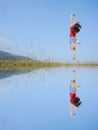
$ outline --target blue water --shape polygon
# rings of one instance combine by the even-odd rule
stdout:
[[[0,130],[98,130],[98,68],[58,68],[54,69],[46,69],[34,70],[30,72],[21,73],[9,72],[0,72]],[[70,115],[69,108],[69,92],[70,82],[73,78],[73,70],[77,71],[76,72],[76,79],[77,85],[80,85],[80,87],[77,91],[77,96],[79,96],[82,102],[78,109],[77,107],[76,115]]]

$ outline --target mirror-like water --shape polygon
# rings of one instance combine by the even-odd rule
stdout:
[[[24,73],[20,74],[20,73],[9,72],[5,73],[4,72],[0,72],[0,130],[72,130],[81,130],[85,129],[90,130],[98,130],[98,100],[97,102],[98,96],[98,68],[59,68],[57,69],[51,69],[43,70],[45,69],[30,71],[32,72]],[[73,93],[75,93],[75,95],[79,97],[82,103],[79,107],[76,108],[71,102],[71,96],[69,96]]]

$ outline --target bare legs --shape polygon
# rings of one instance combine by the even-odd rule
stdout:
[[[72,116],[73,115],[72,110],[72,106],[73,106],[70,102],[70,115]]]
[[[73,70],[73,80],[77,81],[76,80],[76,72],[77,71]]]
[[[76,58],[76,49],[74,49],[73,52],[73,60],[77,59]]]
[[[73,51],[73,60],[77,59],[76,58],[76,48],[77,44],[79,44],[81,43],[77,40],[76,42],[71,44],[70,47]]]
[[[77,109],[74,105],[70,103],[70,114],[71,116],[76,115],[76,111]]]

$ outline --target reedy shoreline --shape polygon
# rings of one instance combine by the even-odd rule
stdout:
[[[42,61],[36,61],[30,60],[23,59],[19,60],[0,60],[0,70],[3,71],[13,71],[11,70],[18,71],[22,71],[35,69],[44,68],[59,67],[98,67],[98,63],[91,62],[83,63],[68,63],[56,62]]]

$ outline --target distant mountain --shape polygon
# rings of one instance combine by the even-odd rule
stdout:
[[[3,51],[0,50],[0,60],[4,59],[9,60],[15,60],[20,59],[24,59],[33,60],[31,58],[24,56],[15,55],[11,53]]]

